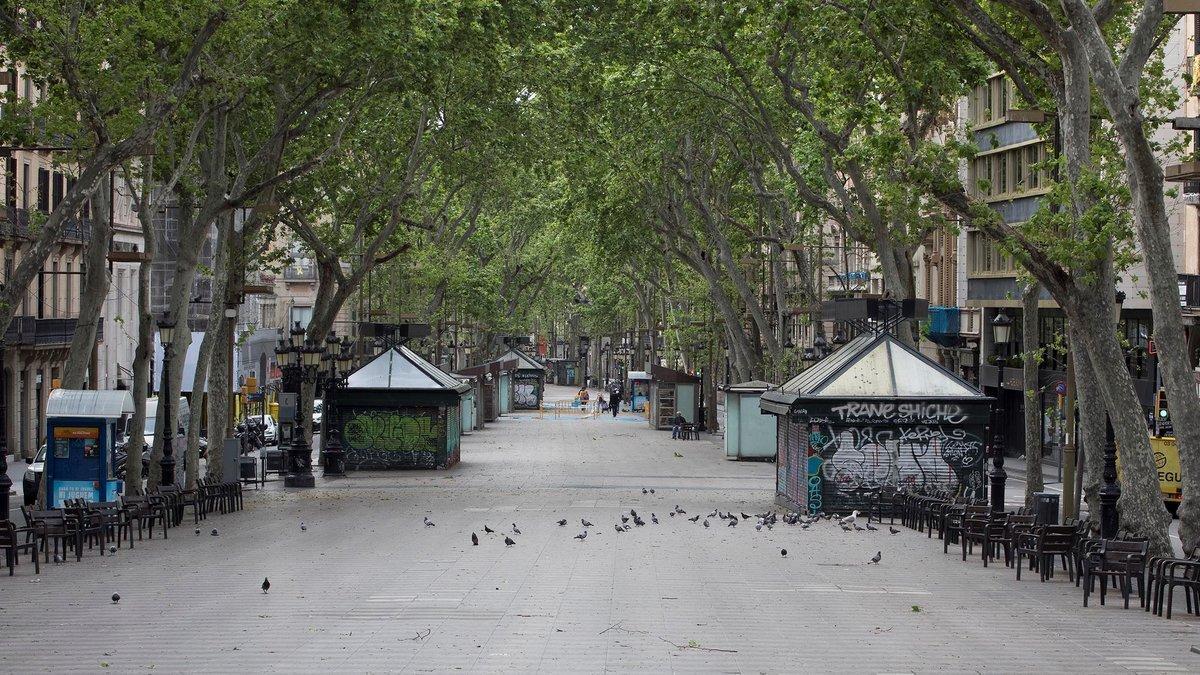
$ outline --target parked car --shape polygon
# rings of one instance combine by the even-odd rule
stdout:
[[[43,472],[46,452],[46,446],[42,445],[35,456],[33,461],[24,473],[22,482],[24,505],[29,506],[34,505],[37,499]]]
[[[312,430],[315,432],[320,430],[323,416],[323,399],[319,398],[314,399],[314,406],[312,420]]]

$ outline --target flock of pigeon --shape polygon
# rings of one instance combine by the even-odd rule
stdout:
[[[712,527],[710,520],[716,518],[726,522],[726,527],[736,527],[741,522],[755,519],[755,531],[770,530],[781,521],[786,525],[799,527],[805,530],[822,521],[835,521],[844,532],[867,531],[880,531],[871,522],[870,515],[866,518],[865,527],[858,524],[860,512],[855,509],[849,516],[841,517],[837,514],[818,514],[806,516],[797,513],[785,514],[781,517],[774,511],[751,515],[744,513],[722,512],[715,508],[701,523],[704,528]],[[620,514],[620,522],[613,525],[617,533],[629,532],[634,527],[644,527],[647,523],[635,509],[630,509],[628,515]],[[588,538],[590,528],[597,527],[585,518],[581,518],[582,530],[573,538],[582,541]],[[686,515],[686,511],[677,504],[668,514],[670,518]],[[506,547],[514,546],[517,542],[506,532],[503,539]],[[881,550],[866,564],[879,564],[883,558]],[[472,546],[479,546],[480,539],[477,533],[471,532]],[[650,523],[657,525],[661,522],[655,513],[650,513]],[[435,527],[435,523],[425,516],[423,521],[426,528]],[[684,519],[694,523],[699,522],[702,516],[698,514]],[[485,534],[495,534],[496,530],[485,524],[483,528]],[[564,527],[569,523],[565,517],[555,522],[560,527]],[[521,535],[521,531],[514,521],[511,534]],[[889,531],[893,536],[901,531],[889,525]],[[653,494],[656,490],[643,488],[643,494]],[[781,556],[787,557],[787,549],[781,549]]]

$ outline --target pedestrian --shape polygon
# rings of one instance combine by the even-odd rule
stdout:
[[[589,394],[586,387],[582,387],[579,391],[577,396],[581,406],[583,407],[587,407],[589,400]]]
[[[614,387],[611,393],[609,405],[612,412],[612,416],[616,418],[620,409],[620,404],[622,397],[622,393],[620,387]]]
[[[676,440],[683,437],[683,426],[686,422],[685,418],[682,416],[681,412],[677,411],[671,419],[672,425],[672,439]]]
[[[601,394],[598,395],[597,407],[598,405],[598,412],[602,413],[607,412],[608,408],[608,404],[602,392]]]

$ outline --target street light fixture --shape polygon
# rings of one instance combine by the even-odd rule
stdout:
[[[1121,494],[1121,488],[1117,476],[1115,435],[1110,414],[1106,413],[1106,433],[1104,449],[1104,462],[1102,475],[1103,483],[1099,491],[1100,509],[1100,522],[1101,538],[1110,539],[1117,537],[1119,528],[1119,513],[1117,507]],[[1123,291],[1117,290],[1114,295],[1114,322],[1119,326],[1123,305],[1126,295]]]
[[[336,398],[338,390],[344,387],[353,363],[352,342],[348,336],[339,341],[332,331],[326,339],[325,358],[327,362],[323,383],[324,401],[323,427],[325,431],[326,440],[322,447],[324,458],[324,476],[344,476],[344,451],[340,438],[340,430],[336,422]]]
[[[176,322],[171,319],[168,311],[164,311],[161,319],[157,324],[160,339],[163,349],[163,381],[169,383],[160,394],[160,409],[157,414],[157,421],[162,431],[162,455],[160,461],[160,485],[169,487],[175,483],[175,468],[176,464],[172,442],[173,434],[170,412],[171,401],[170,390],[170,364],[173,354],[173,342],[175,335]]]
[[[991,509],[994,513],[1003,513],[1005,509],[1005,494],[1007,475],[1004,465],[1004,457],[1005,439],[1003,431],[1003,412],[1000,399],[1003,390],[1004,352],[1012,334],[1013,319],[1000,310],[992,320],[991,325],[998,373],[996,401],[993,405],[992,425],[993,427],[992,454],[993,467],[989,475],[990,485]]]

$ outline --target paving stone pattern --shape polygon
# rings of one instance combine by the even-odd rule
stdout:
[[[1062,576],[1042,585],[1034,574],[1017,584],[1012,570],[941,554],[941,543],[910,531],[845,534],[833,525],[754,531],[753,520],[732,528],[713,518],[709,529],[668,514],[676,503],[702,517],[715,508],[752,513],[772,508],[774,465],[728,462],[714,441],[674,441],[632,416],[587,418],[523,413],[464,437],[461,464],[447,471],[361,473],[302,492],[284,492],[277,483],[249,496],[244,513],[211,517],[197,537],[189,525],[111,557],[89,552],[82,563],[46,566],[38,578],[25,563],[14,578],[0,576],[0,630],[5,672],[331,672],[847,672],[1200,672],[1195,619],[1164,620],[1119,604],[1082,609],[1078,590]],[[612,527],[631,508],[662,521],[619,534]],[[576,541],[581,517],[596,523],[585,541]],[[272,580],[269,595],[258,590],[264,575]],[[882,550],[882,565],[864,564]],[[484,523],[499,531],[485,536]]]

